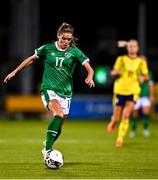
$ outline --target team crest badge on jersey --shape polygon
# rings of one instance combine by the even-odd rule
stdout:
[[[70,58],[71,56],[71,54],[67,52],[66,51],[65,56],[66,58]]]

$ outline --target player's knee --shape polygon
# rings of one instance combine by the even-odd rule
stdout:
[[[116,122],[119,122],[120,121],[120,117],[118,116],[112,116],[112,118],[111,119]]]
[[[127,112],[123,115],[123,119],[129,119],[131,115],[131,114]]]
[[[62,110],[56,110],[54,113],[55,116],[59,116],[63,118],[64,116],[64,114]]]

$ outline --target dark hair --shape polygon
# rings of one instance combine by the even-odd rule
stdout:
[[[70,34],[74,35],[74,28],[69,24],[65,22],[63,23],[62,24],[59,28],[57,32],[57,36],[58,36],[62,33],[72,33]],[[75,41],[78,39],[74,37],[73,36],[72,43],[70,43],[76,45]]]
[[[57,32],[57,35],[60,35],[62,33],[68,33],[66,32],[73,34],[74,34],[74,28],[69,24],[64,22],[63,24],[62,22],[62,24],[59,28]]]

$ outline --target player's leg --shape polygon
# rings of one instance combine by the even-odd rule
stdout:
[[[143,135],[146,137],[150,136],[149,125],[150,118],[151,106],[151,102],[149,97],[143,97],[142,100],[142,112],[143,126]]]
[[[47,150],[51,150],[54,143],[57,139],[61,133],[61,131],[63,123],[67,117],[70,108],[71,98],[64,98],[60,97],[54,92],[50,90],[44,90],[46,91],[42,91],[41,94],[42,101],[44,105],[49,111],[52,115],[49,122],[46,135],[45,148]]]
[[[131,138],[135,137],[136,133],[138,119],[139,115],[139,111],[142,107],[142,98],[140,97],[137,101],[135,105],[134,104],[134,108],[131,118],[131,129],[130,136]]]
[[[122,114],[123,106],[121,102],[122,101],[120,97],[120,96],[114,94],[113,99],[113,114],[109,123],[108,122],[107,131],[110,133],[112,133],[114,130],[117,122],[120,121]]]
[[[60,98],[60,104],[64,114],[64,117],[63,115],[61,126],[58,132],[58,135],[57,135],[55,140],[59,137],[62,131],[62,128],[64,124],[67,119],[69,113],[71,101],[71,98]]]
[[[114,106],[113,110],[113,114],[111,118],[111,121],[108,123],[107,130],[110,134],[111,133],[113,132],[117,123],[118,122],[119,122],[121,118],[122,112],[123,107],[121,106],[116,106],[118,105]]]
[[[132,138],[136,136],[137,124],[138,118],[138,114],[139,114],[138,110],[135,109],[132,114],[131,121],[131,130],[129,136]]]
[[[41,98],[44,105],[50,113],[51,114],[49,123],[47,129],[45,145],[45,149],[47,150],[51,150],[54,143],[58,136],[59,136],[62,122],[64,115],[63,111],[59,102],[60,102],[61,97],[60,97],[54,92],[50,90],[45,90],[41,92]]]
[[[60,105],[58,100],[57,99],[53,99],[49,101],[47,107],[50,112],[52,115],[49,122],[46,133],[45,147],[42,151],[42,153],[44,157],[44,162],[46,158],[48,158],[50,153],[52,149],[52,147],[57,138],[59,137],[60,133],[61,127],[63,116],[63,112]]]
[[[129,121],[132,111],[133,113],[134,105],[134,101],[127,101],[125,104],[125,106],[123,110],[123,113],[121,121],[119,125],[118,134],[116,142],[116,147],[121,147],[123,146],[123,142],[128,130],[129,126]]]
[[[58,131],[58,133],[55,139],[55,142],[57,140],[60,135],[61,134],[63,125],[67,118],[67,115],[63,115],[65,116],[63,117],[61,127]]]
[[[142,111],[143,109],[143,115],[142,116],[144,124],[143,125],[143,135],[146,137],[150,136],[149,126],[150,116],[150,106],[145,106],[147,107],[143,107]]]
[[[53,111],[53,116],[51,117],[47,128],[46,139],[46,150],[51,150],[54,143],[59,136],[61,132],[61,127],[62,121],[64,116],[63,111],[60,104],[59,105],[59,101],[56,99],[52,99],[54,100],[50,100],[48,104],[48,108],[52,113]]]

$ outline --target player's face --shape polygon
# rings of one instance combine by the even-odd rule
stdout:
[[[127,46],[127,50],[129,54],[137,54],[139,50],[138,43],[136,41],[132,41],[130,42],[129,42]]]
[[[70,45],[72,41],[73,37],[74,36],[70,33],[61,33],[58,37],[58,44],[60,48],[64,50],[65,49],[67,49]]]

